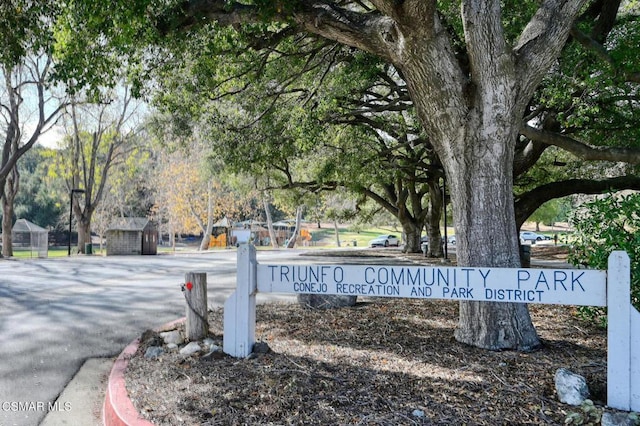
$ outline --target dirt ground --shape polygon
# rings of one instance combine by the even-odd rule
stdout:
[[[570,306],[530,305],[530,312],[543,345],[537,350],[527,353],[509,351],[491,352],[460,344],[453,338],[458,316],[458,302],[376,298],[359,298],[356,307],[331,310],[306,309],[296,304],[270,304],[257,307],[256,340],[269,346],[266,353],[254,354],[245,359],[235,359],[223,354],[184,356],[170,350],[157,359],[145,359],[142,355],[155,338],[148,333],[137,354],[131,359],[125,375],[129,395],[140,413],[157,425],[283,425],[287,424],[324,425],[512,425],[565,424],[568,415],[581,409],[560,403],[555,393],[554,374],[558,368],[566,368],[585,377],[596,405],[606,402],[606,331],[581,322]],[[222,310],[216,309],[209,314],[211,337],[222,346]],[[536,248],[535,255],[562,260],[567,252],[551,247],[543,253]]]

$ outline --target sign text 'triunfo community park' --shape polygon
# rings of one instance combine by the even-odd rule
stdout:
[[[463,300],[596,306],[606,306],[606,271],[575,269],[538,269],[459,267],[384,266],[362,265],[278,265],[258,264],[257,269],[258,292],[262,292],[365,296]]]

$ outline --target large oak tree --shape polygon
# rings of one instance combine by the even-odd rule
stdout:
[[[166,39],[211,24],[235,26],[272,21],[271,34],[275,38],[294,32],[307,32],[373,54],[394,65],[405,81],[419,121],[444,167],[451,192],[457,236],[458,263],[462,266],[519,267],[517,227],[514,205],[513,187],[516,153],[523,154],[521,132],[531,141],[544,144],[544,127],[535,128],[522,121],[530,111],[536,90],[557,61],[570,35],[579,40],[583,34],[576,24],[605,28],[610,28],[611,15],[615,19],[618,2],[595,2],[587,9],[587,0],[544,0],[540,3],[524,2],[525,7],[495,0],[464,0],[459,3],[422,0],[376,0],[368,2],[294,1],[242,3],[208,0],[187,0],[162,10],[149,9],[146,1],[114,3],[104,15],[114,22],[129,22],[128,28],[144,28],[139,12],[150,11],[155,26]],[[539,342],[525,305],[470,302],[461,302],[460,321],[456,336],[459,341],[490,349],[516,348],[525,350],[537,346]],[[116,32],[104,26],[103,36],[122,42],[128,31]],[[522,12],[507,25],[502,6]],[[585,45],[602,45],[604,39],[586,37]],[[225,39],[212,37],[212,43],[225,43]],[[637,75],[627,70],[625,74],[632,80]],[[512,21],[523,21],[522,25],[511,25]],[[95,3],[88,0],[79,4]]]
[[[464,40],[455,40],[442,18],[435,1],[379,1],[371,1],[372,10],[345,8],[334,2],[291,2],[288,9],[275,12],[275,18],[281,14],[300,29],[370,52],[393,64],[403,75],[417,114],[444,167],[451,190],[457,236],[458,263],[462,266],[516,267],[520,266],[513,200],[513,159],[522,116],[537,87],[560,53],[567,39],[571,27],[585,1],[544,1],[513,44],[506,39],[502,22],[501,2],[470,0],[461,2],[461,18],[464,30]],[[462,342],[490,349],[530,349],[540,344],[525,304],[462,302],[456,338]],[[207,20],[238,24],[259,17],[258,10],[243,5],[211,1],[185,2],[181,7],[186,16],[178,26],[196,25]],[[465,56],[461,59],[456,43],[462,41],[465,46]]]

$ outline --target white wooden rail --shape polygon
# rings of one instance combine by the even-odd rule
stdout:
[[[255,312],[257,292],[390,297],[555,304],[608,307],[607,404],[613,408],[630,411],[640,411],[640,313],[630,304],[630,264],[628,254],[617,250],[609,256],[608,270],[503,268],[420,266],[352,265],[261,265],[257,263],[255,246],[243,244],[238,248],[237,263],[237,288],[224,304],[224,352],[235,357],[246,357],[251,353],[255,342]]]

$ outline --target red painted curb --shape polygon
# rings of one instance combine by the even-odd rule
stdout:
[[[105,426],[154,426],[154,424],[143,418],[140,415],[129,398],[126,388],[124,374],[130,358],[135,354],[139,346],[139,339],[136,339],[126,347],[116,360],[109,376],[102,413],[102,421]],[[183,322],[186,319],[182,318],[166,324],[155,330],[159,332],[174,328],[176,324]]]

